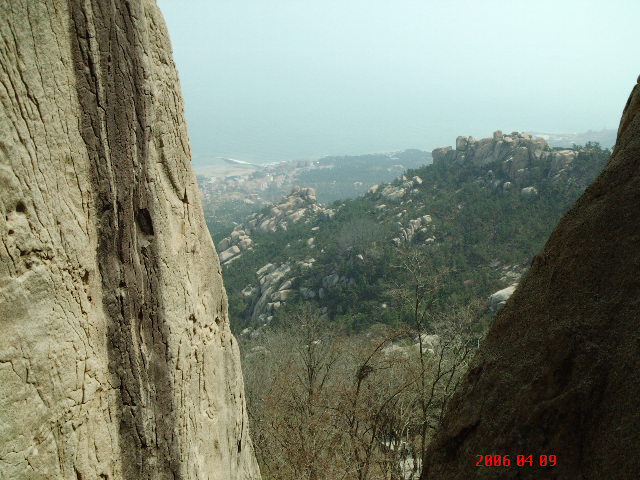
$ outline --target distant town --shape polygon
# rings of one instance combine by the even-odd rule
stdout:
[[[247,172],[233,175],[208,176],[201,174],[197,175],[198,185],[204,201],[212,200],[212,196],[220,197],[221,193],[226,197],[243,194],[249,196],[246,203],[253,203],[259,195],[272,191],[278,192],[291,186],[295,183],[295,179],[301,172],[313,169],[330,169],[334,165],[320,165],[319,161],[308,159],[285,161],[263,166],[255,166],[247,163]]]

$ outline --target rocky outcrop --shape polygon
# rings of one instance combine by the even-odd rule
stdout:
[[[8,479],[257,479],[259,475],[248,433],[238,349],[227,322],[227,302],[215,251],[206,227],[193,174],[178,80],[163,20],[153,0],[33,1],[0,1],[0,323],[0,477]]]
[[[459,391],[451,400],[441,428],[431,446],[422,478],[452,480],[474,478],[569,479],[636,478],[640,469],[640,403],[639,350],[640,284],[638,280],[640,219],[640,85],[636,85],[624,112],[614,153],[601,174],[560,222],[514,293],[498,314]],[[480,468],[475,466],[475,457],[481,454],[533,455],[534,466]],[[539,467],[539,455],[557,455],[557,467]]]
[[[492,137],[477,140],[472,137],[459,136],[456,140],[456,148],[446,147],[435,149],[432,153],[434,163],[447,162],[466,162],[476,165],[483,165],[497,161],[512,159],[516,165],[524,165],[530,160],[539,159],[545,151],[551,150],[545,140],[525,133],[514,132],[506,135],[499,131],[495,131]]]
[[[427,236],[433,229],[432,220],[431,216],[427,214],[415,219],[409,220],[408,224],[404,225],[400,222],[397,223],[399,232],[399,236],[392,238],[391,242],[396,248],[413,241],[415,236],[419,233],[428,238],[424,239],[426,243],[432,243],[436,240],[433,236]]]
[[[525,197],[536,197],[538,194],[537,188],[532,186],[528,186],[530,187],[526,187],[521,190],[521,194]]]
[[[269,323],[275,310],[281,307],[286,300],[294,293],[291,287],[295,278],[287,279],[287,275],[291,270],[291,266],[287,263],[277,266],[269,263],[258,270],[256,274],[258,280],[255,289],[251,289],[253,300],[250,310],[249,321],[254,324],[258,323],[262,324]]]
[[[404,199],[407,194],[414,193],[414,187],[420,185],[424,182],[419,176],[415,176],[410,179],[403,175],[399,180],[393,183],[381,186],[376,185],[370,188],[368,192],[372,194],[378,193],[383,200],[390,202],[399,202]]]
[[[491,313],[495,313],[504,306],[504,305],[514,292],[517,285],[512,285],[496,292],[489,296],[488,301],[488,308]]]
[[[303,271],[312,267],[316,261],[313,257],[298,261],[276,265],[268,263],[256,271],[257,283],[246,286],[242,291],[243,296],[247,299],[248,307],[245,317],[245,323],[248,327],[241,333],[256,336],[272,321],[276,310],[286,305],[287,301],[300,297],[305,300],[321,299],[332,290],[355,286],[355,278],[342,276],[336,272],[323,276],[315,288],[299,286],[300,279],[297,275]]]
[[[243,224],[236,226],[229,236],[219,242],[217,248],[220,253],[220,263],[226,264],[240,257],[242,252],[252,248],[253,240],[250,236],[252,232],[272,233],[278,230],[287,230],[288,224],[294,224],[305,218],[308,220],[318,215],[323,215],[331,218],[335,212],[318,204],[315,190],[309,187],[305,188],[295,187],[290,195],[286,196],[277,204],[262,212],[251,214]],[[308,246],[312,247],[313,239]]]
[[[578,152],[571,150],[552,150],[544,139],[536,137],[526,133],[513,132],[507,136],[500,131],[495,131],[492,137],[477,140],[472,137],[457,136],[455,150],[451,146],[434,149],[432,155],[434,164],[445,162],[450,163],[466,163],[479,166],[498,163],[500,169],[499,176],[504,180],[524,186],[528,180],[544,176],[555,179],[565,176],[571,171],[574,163],[578,156]]]

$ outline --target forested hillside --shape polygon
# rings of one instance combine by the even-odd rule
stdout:
[[[459,136],[457,149],[437,149],[434,153],[435,164],[408,171],[393,183],[372,187],[368,193],[355,199],[335,202],[327,207],[318,204],[314,190],[298,189],[279,203],[250,216],[218,245],[235,331],[255,334],[303,305],[313,305],[334,323],[355,332],[377,323],[402,324],[412,317],[412,307],[403,304],[397,293],[399,287],[407,287],[412,267],[419,266],[426,282],[435,283],[431,309],[446,311],[478,299],[486,299],[492,293],[516,283],[558,220],[602,168],[611,152],[594,143],[565,150],[552,149],[542,140],[523,134],[499,135],[495,138],[477,141]]]
[[[458,136],[455,150],[450,147],[433,151],[434,164],[407,171],[390,184],[373,186],[364,196],[321,206],[314,188],[298,187],[276,204],[250,215],[217,245],[229,298],[233,328],[239,334],[252,432],[263,477],[278,480],[354,478],[363,479],[416,480],[426,462],[428,445],[442,421],[444,409],[464,375],[496,311],[504,304],[557,222],[607,162],[610,152],[593,143],[567,150],[551,149],[544,141],[525,134],[495,132],[493,138],[478,140]]]

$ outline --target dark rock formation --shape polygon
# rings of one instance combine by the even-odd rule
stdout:
[[[515,292],[497,316],[459,392],[450,402],[442,427],[431,445],[422,480],[486,478],[549,479],[638,479],[640,465],[640,274],[640,86],[636,86],[624,111],[613,155],[601,174],[560,222]],[[512,467],[476,467],[476,454],[510,454]],[[557,455],[557,466],[552,468],[535,467],[540,454]],[[534,466],[515,467],[516,454],[533,455]]]

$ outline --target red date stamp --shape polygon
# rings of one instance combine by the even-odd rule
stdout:
[[[556,455],[548,454],[532,455],[534,454],[524,455],[503,455],[489,454],[487,455],[475,455],[476,459],[476,467],[510,467],[514,466],[519,467],[532,467],[536,466],[541,467],[554,467],[557,463],[557,459]]]

